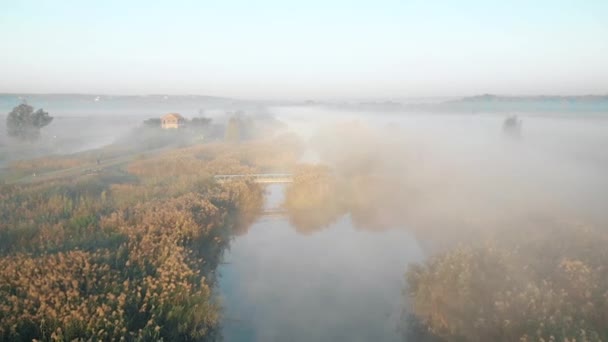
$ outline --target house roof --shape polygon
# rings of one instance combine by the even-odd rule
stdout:
[[[179,120],[183,120],[184,118],[184,117],[177,113],[169,113],[162,116],[162,119],[174,118]]]

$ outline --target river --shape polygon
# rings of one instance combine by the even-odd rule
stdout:
[[[422,253],[415,239],[404,230],[398,229],[376,232],[356,230],[347,215],[324,229],[310,234],[299,234],[286,217],[260,217],[250,228],[246,234],[234,238],[224,257],[224,262],[219,269],[219,290],[224,310],[222,334],[226,341],[369,341],[373,340],[396,341],[401,339],[399,328],[404,305],[402,292],[405,285],[404,273],[408,264],[422,260]],[[265,207],[269,209],[276,208],[283,202],[285,185],[269,185],[266,190]]]

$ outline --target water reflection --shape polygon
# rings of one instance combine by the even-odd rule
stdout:
[[[291,225],[299,232],[303,234],[311,234],[329,226],[345,214],[345,210],[344,201],[340,200],[339,196],[340,192],[333,174],[327,167],[315,165],[301,165],[294,177],[294,181],[285,191],[285,199],[283,205],[289,218]]]
[[[421,260],[423,254],[412,236],[402,229],[392,229],[381,233],[356,230],[349,215],[345,215],[322,230],[310,235],[300,234],[286,217],[262,217],[251,226],[247,234],[235,238],[225,257],[225,264],[220,267],[219,289],[223,298],[224,311],[223,335],[226,341],[333,341],[337,340],[366,341],[372,340],[395,341],[400,339],[398,328],[402,310],[401,293],[404,286],[403,273],[407,264]],[[268,187],[266,209],[280,206],[284,198],[284,186],[274,185]]]

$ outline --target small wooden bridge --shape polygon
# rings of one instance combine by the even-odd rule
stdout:
[[[265,174],[242,174],[220,175],[214,175],[215,180],[219,183],[223,183],[241,179],[250,180],[255,183],[264,184],[268,184],[293,183],[293,175],[288,173],[269,173]]]

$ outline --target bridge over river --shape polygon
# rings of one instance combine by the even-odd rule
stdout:
[[[219,183],[223,183],[241,179],[251,180],[256,183],[265,184],[272,184],[293,183],[293,175],[288,173],[266,173],[264,174],[241,174],[219,175],[214,176],[215,180]]]

